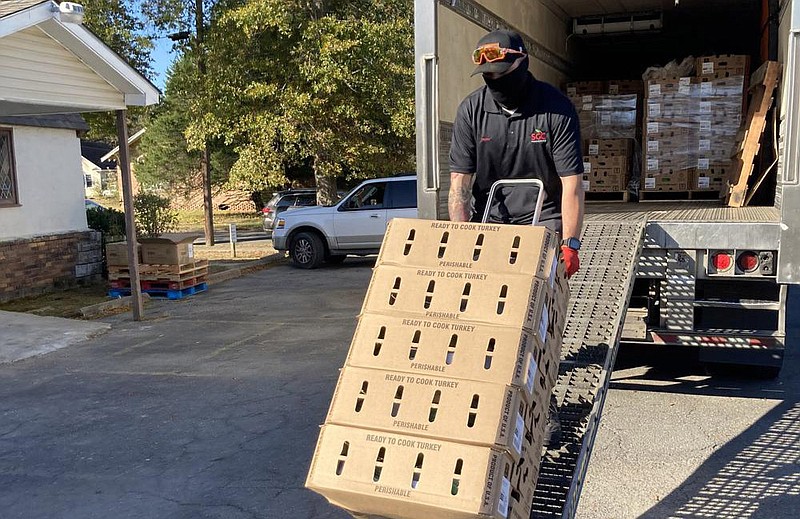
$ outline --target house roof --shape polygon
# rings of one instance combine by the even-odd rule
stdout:
[[[67,129],[83,131],[87,131],[90,128],[81,115],[77,114],[63,114],[30,116],[14,116],[0,117],[0,124],[35,127]],[[0,6],[4,2],[0,2]]]
[[[115,110],[131,106],[144,106],[158,103],[161,92],[147,79],[73,17],[61,13],[58,3],[51,0],[0,0],[0,46],[6,37],[21,38],[35,28],[38,35],[42,33],[58,46],[64,55],[84,67],[86,71],[99,77],[100,83],[114,93],[114,101],[98,99],[93,90],[64,90],[60,100],[33,96],[23,88],[12,88],[0,89],[0,116],[13,115],[33,115]],[[0,87],[5,83],[11,85],[19,81],[19,64],[17,68],[0,66]],[[52,67],[51,63],[41,61],[41,67]],[[68,93],[69,99],[63,99]]]
[[[116,161],[112,160],[105,161],[101,158],[113,148],[113,146],[101,141],[97,141],[81,140],[81,155],[101,169],[112,169],[116,167]]]
[[[144,134],[147,128],[143,128],[132,135],[128,138],[128,143],[129,145],[133,144],[139,140]],[[110,151],[101,157],[101,161],[107,161],[111,159],[119,154],[119,146],[116,146]]]
[[[35,5],[47,2],[49,0],[0,0],[0,18],[13,14]]]

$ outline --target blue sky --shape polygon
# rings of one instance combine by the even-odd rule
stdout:
[[[154,74],[154,82],[157,87],[163,91],[165,86],[166,78],[166,73],[173,60],[176,55],[172,50],[172,41],[167,38],[152,39],[154,47],[151,53],[152,63]]]

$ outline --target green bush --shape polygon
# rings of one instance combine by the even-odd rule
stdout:
[[[156,237],[166,232],[172,231],[176,229],[178,222],[177,214],[170,209],[170,202],[168,198],[160,196],[154,193],[143,192],[134,197],[134,211],[137,233],[141,237]]]
[[[101,232],[107,241],[115,241],[124,237],[126,231],[125,222],[125,217],[123,212],[112,208],[90,208],[86,210],[87,214],[87,222],[90,229],[96,230]]]

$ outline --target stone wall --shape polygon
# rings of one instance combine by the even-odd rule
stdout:
[[[102,248],[101,233],[94,231],[85,231],[41,236],[0,242],[0,302],[43,293],[81,283],[95,282],[101,280],[102,270]]]

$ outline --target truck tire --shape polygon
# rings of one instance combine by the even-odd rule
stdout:
[[[295,267],[306,269],[311,269],[319,267],[325,259],[325,247],[322,240],[316,233],[310,232],[300,232],[291,238],[290,254],[292,263]]]

